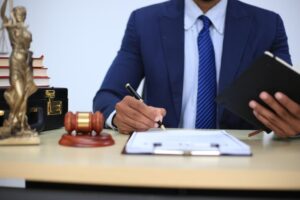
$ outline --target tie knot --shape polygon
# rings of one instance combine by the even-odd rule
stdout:
[[[201,19],[203,22],[203,26],[204,30],[210,29],[209,28],[211,24],[211,21],[210,20],[207,16],[203,15],[202,15],[198,18]]]

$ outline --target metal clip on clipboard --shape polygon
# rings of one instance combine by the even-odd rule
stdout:
[[[220,156],[221,154],[220,150],[219,149],[219,144],[213,143],[212,143],[209,145],[205,144],[201,144],[203,148],[203,149],[196,150],[182,149],[173,149],[163,148],[161,145],[161,144],[154,143],[153,146],[153,154],[162,155],[173,155],[192,156]]]

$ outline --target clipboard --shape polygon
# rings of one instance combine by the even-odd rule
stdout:
[[[202,130],[196,130],[180,129],[170,130],[170,129],[165,131],[157,130],[152,130],[145,132],[135,132],[131,135],[123,149],[123,154],[136,155],[167,155],[190,156],[251,156],[252,154],[250,146],[239,140],[225,131],[223,130],[210,130],[206,131]]]

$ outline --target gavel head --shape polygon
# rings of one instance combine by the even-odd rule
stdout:
[[[65,116],[64,121],[65,130],[70,134],[75,130],[78,133],[87,134],[85,133],[90,133],[94,131],[99,135],[101,132],[103,128],[104,120],[102,113],[101,114],[98,110],[96,113],[86,112],[76,112],[76,115],[71,112],[67,112]]]

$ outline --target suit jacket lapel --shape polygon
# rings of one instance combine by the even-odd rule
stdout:
[[[223,46],[223,52],[221,64],[221,68],[219,84],[219,93],[221,93],[224,89],[230,85],[235,78],[241,66],[241,62],[245,53],[245,48],[247,44],[248,39],[251,28],[252,18],[240,5],[240,2],[233,0],[228,0],[225,27],[225,32]],[[223,108],[220,108],[218,116],[219,120],[223,113]]]
[[[226,17],[225,28],[225,32],[223,44],[223,52],[221,64],[221,68],[219,86],[219,92],[223,91],[223,89],[229,86],[229,85],[234,79],[240,67],[241,62],[244,54],[245,54],[245,48],[247,44],[248,39],[251,27],[252,18],[242,9],[244,8],[239,6],[239,2],[235,0],[228,0],[227,12]]]
[[[168,71],[168,76],[174,107],[176,114],[177,125],[179,122],[181,110],[182,98],[183,83],[184,63],[184,0],[174,0],[166,10],[166,15],[162,16],[160,20],[161,39],[162,41],[164,55],[165,59],[165,63],[167,67]]]

